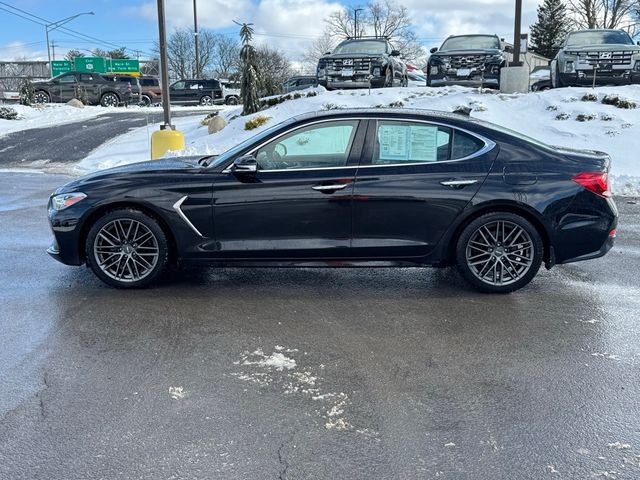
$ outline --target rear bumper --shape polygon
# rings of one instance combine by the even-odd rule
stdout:
[[[578,257],[571,258],[557,263],[563,264],[599,258],[603,256],[610,251],[615,242],[615,237],[608,237],[604,244],[597,251],[582,255]]]

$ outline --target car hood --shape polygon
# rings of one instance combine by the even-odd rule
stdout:
[[[578,52],[580,53],[594,51],[627,51],[631,50],[640,53],[640,46],[635,45],[623,44],[596,44],[592,45],[588,45],[579,47],[573,47],[569,46],[565,47],[564,51],[568,53],[569,52]]]
[[[321,60],[346,59],[357,58],[382,58],[386,55],[383,54],[359,53],[351,53],[347,54],[334,54],[326,56],[321,58]]]
[[[486,55],[498,55],[504,53],[499,49],[454,49],[450,50],[438,51],[431,55],[432,57],[449,56],[453,56]]]
[[[79,178],[59,188],[55,193],[66,193],[80,188],[84,185],[91,184],[116,176],[140,173],[153,173],[166,172],[197,168],[199,167],[198,161],[204,156],[188,156],[184,157],[167,158],[133,163],[94,172]]]

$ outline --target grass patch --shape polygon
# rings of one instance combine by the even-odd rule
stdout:
[[[594,120],[596,117],[596,115],[592,114],[578,114],[575,119],[577,120],[575,121],[584,122]]]
[[[557,114],[555,117],[556,120],[566,120],[570,118],[571,117],[570,114],[562,112],[562,113]]]
[[[635,109],[637,106],[635,102],[628,100],[622,98],[617,95],[605,95],[601,101],[602,104],[611,105],[623,109]]]
[[[582,95],[584,96],[580,99],[584,102],[597,102],[598,100],[598,98],[596,94],[590,93],[586,93],[588,94]]]
[[[252,130],[261,126],[267,123],[271,118],[271,117],[263,115],[259,115],[245,122],[245,130]]]

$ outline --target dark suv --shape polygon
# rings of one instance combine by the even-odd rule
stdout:
[[[318,83],[328,89],[341,88],[357,88],[378,87],[407,86],[408,82],[406,64],[399,58],[400,52],[392,47],[388,40],[384,38],[359,38],[357,39],[348,39],[340,43],[334,50],[319,59],[317,70]]]
[[[500,72],[507,62],[507,56],[500,38],[496,35],[476,34],[472,35],[449,36],[443,43],[440,49],[436,48],[431,49],[427,69],[427,86],[462,85],[466,86],[500,88]]]
[[[34,97],[35,103],[65,102],[78,97],[81,91],[86,92],[87,101],[91,105],[116,106],[122,103],[128,104],[133,99],[132,92],[132,86],[130,81],[120,82],[101,74],[86,72],[72,72],[66,72],[48,80],[34,82],[35,93]]]
[[[219,81],[214,79],[200,80],[180,80],[174,83],[169,87],[171,103],[180,104],[197,104],[205,106],[216,104],[224,104],[224,97],[222,88]]]

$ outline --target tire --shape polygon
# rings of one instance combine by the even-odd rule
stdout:
[[[463,278],[479,291],[487,293],[508,293],[520,289],[529,283],[537,273],[541,265],[543,257],[543,244],[539,233],[529,221],[518,215],[505,212],[496,212],[483,215],[469,223],[458,237],[456,247],[456,265]]]
[[[388,67],[385,73],[385,78],[384,82],[383,87],[393,87],[394,73],[391,67]]]
[[[405,75],[403,78],[401,85],[403,87],[408,87],[408,76]]]
[[[116,107],[120,102],[118,95],[112,92],[108,92],[104,94],[103,94],[100,101],[100,105],[104,107]]]
[[[200,98],[199,103],[202,106],[209,106],[213,105],[213,101],[211,96],[207,95],[205,95]]]
[[[156,220],[138,210],[130,209],[120,209],[108,213],[96,221],[91,227],[86,239],[85,252],[87,263],[97,277],[105,283],[116,288],[132,289],[146,287],[158,278],[168,263],[168,244],[166,235]]]
[[[225,102],[228,105],[237,105],[239,104],[239,100],[237,96],[228,96]]]
[[[146,107],[150,106],[152,102],[151,101],[150,97],[147,95],[142,95],[141,98],[140,103],[141,105]]]
[[[45,91],[41,90],[35,92],[34,97],[34,103],[40,104],[49,103],[51,102],[51,98],[49,94]]]

